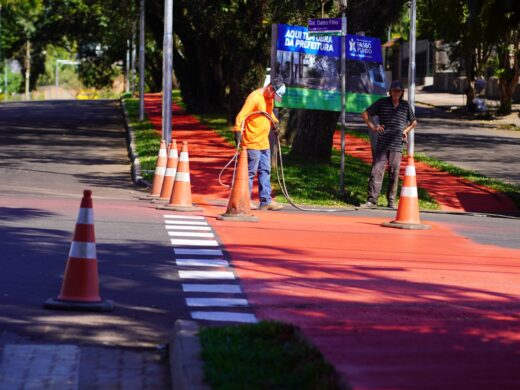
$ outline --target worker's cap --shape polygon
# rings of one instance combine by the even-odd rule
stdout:
[[[279,79],[274,79],[271,84],[275,93],[274,98],[276,101],[281,102],[282,98],[286,91],[286,87],[283,81]]]
[[[403,91],[404,89],[402,84],[401,81],[397,80],[393,80],[390,87],[390,90],[399,90]]]

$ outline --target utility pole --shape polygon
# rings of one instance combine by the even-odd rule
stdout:
[[[144,120],[144,80],[145,76],[144,72],[145,68],[145,0],[140,0],[140,15],[139,48],[139,120],[142,121]]]
[[[172,68],[173,46],[172,20],[173,18],[173,0],[165,0],[164,21],[165,27],[164,31],[163,48],[164,65],[163,74],[163,122],[162,137],[168,145],[171,137],[172,123]]]
[[[342,22],[341,45],[341,113],[340,117],[341,125],[341,145],[340,168],[340,186],[339,191],[340,195],[345,195],[345,189],[344,181],[345,171],[345,123],[346,101],[346,46],[347,24],[346,12],[347,4],[347,0],[340,0],[340,7],[342,14]]]
[[[409,57],[408,80],[408,97],[409,103],[414,113],[415,113],[415,76],[416,64],[415,60],[416,48],[416,0],[410,0],[410,28]],[[409,156],[414,157],[414,129],[408,133],[408,145],[407,152]]]

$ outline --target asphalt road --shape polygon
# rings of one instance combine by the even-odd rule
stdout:
[[[156,371],[155,378],[160,389],[168,380],[167,364],[162,360],[163,348],[175,320],[189,316],[181,292],[181,288],[171,264],[173,256],[162,215],[152,204],[138,200],[130,178],[130,165],[127,157],[124,124],[118,101],[47,101],[1,104],[0,110],[0,242],[2,246],[0,282],[0,349],[8,344],[41,343],[48,345],[70,343],[87,349],[82,355],[83,365],[96,366],[103,348],[108,348],[115,357],[138,350],[151,355],[142,366]],[[104,314],[48,311],[42,308],[45,299],[58,296],[84,188],[92,189],[101,297],[115,301],[115,311]],[[122,378],[125,368],[117,366],[114,372]],[[109,370],[110,363],[105,361],[99,369]]]

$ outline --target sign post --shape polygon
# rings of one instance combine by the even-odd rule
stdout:
[[[341,139],[340,173],[339,194],[343,196],[345,192],[344,178],[345,174],[345,126],[346,104],[346,41],[347,29],[346,6],[346,1],[341,3],[342,13],[342,18],[333,18],[311,19],[308,20],[308,34],[318,36],[322,35],[337,36],[341,36],[341,112],[340,117]]]

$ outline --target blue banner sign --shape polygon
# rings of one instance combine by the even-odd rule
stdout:
[[[341,38],[333,36],[310,36],[307,28],[299,26],[293,26],[282,24],[278,24],[278,37],[277,48],[278,50],[318,55],[337,57],[341,56]]]
[[[364,61],[365,62],[375,62],[382,63],[382,50],[380,40],[381,39],[362,36],[347,34],[347,40],[346,38],[347,47],[347,51],[346,51],[348,59]]]

